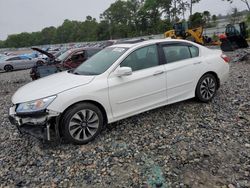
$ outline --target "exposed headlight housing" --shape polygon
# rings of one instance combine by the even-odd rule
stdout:
[[[52,96],[36,100],[23,103],[18,104],[17,108],[16,109],[16,113],[28,113],[39,112],[45,110],[51,103],[56,97],[56,95]]]

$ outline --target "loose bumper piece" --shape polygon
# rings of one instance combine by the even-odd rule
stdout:
[[[52,140],[52,137],[56,139],[59,139],[59,133],[58,126],[58,122],[56,119],[59,117],[60,113],[47,110],[46,109],[46,113],[36,115],[36,114],[21,116],[23,117],[18,116],[15,111],[16,106],[14,106],[10,108],[9,113],[9,120],[11,124],[15,125],[21,134],[28,134],[37,138],[41,140],[45,140],[50,141]],[[53,130],[51,125],[52,119],[55,119],[54,123]]]

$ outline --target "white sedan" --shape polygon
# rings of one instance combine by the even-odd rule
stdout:
[[[229,72],[228,58],[219,50],[213,50],[197,44],[182,40],[164,39],[162,40],[152,40],[131,44],[119,44],[108,47],[104,49],[88,60],[73,71],[67,71],[55,74],[28,84],[22,87],[16,92],[12,98],[13,105],[10,109],[9,114],[9,118],[12,123],[17,125],[18,129],[22,132],[28,133],[44,139],[51,140],[52,134],[72,142],[78,144],[85,144],[94,139],[100,132],[105,124],[117,121],[155,108],[191,98],[196,97],[203,102],[209,102],[215,95],[219,87],[227,80]]]
[[[27,56],[7,56],[0,60],[0,70],[4,70],[5,72],[9,72],[14,70],[27,69],[32,68],[38,60],[39,59],[34,58],[31,58]]]

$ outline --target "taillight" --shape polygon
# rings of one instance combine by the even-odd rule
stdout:
[[[231,62],[230,61],[230,59],[227,55],[223,54],[222,53],[221,58],[227,63]]]

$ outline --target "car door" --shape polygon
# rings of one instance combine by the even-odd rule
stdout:
[[[199,48],[190,44],[186,43],[175,43],[171,44],[165,44],[161,45],[162,49],[165,59],[166,63],[165,65],[166,73],[167,87],[167,91],[168,103],[172,103],[190,98],[194,96],[197,78],[202,69],[203,64],[202,57],[199,56]]]
[[[34,60],[31,59],[33,58],[27,57],[21,57],[20,63],[22,64],[22,68],[25,69],[26,69],[30,68],[34,66]]]
[[[23,69],[24,67],[24,66],[20,57],[14,57],[12,58],[11,58],[7,60],[6,61],[6,65],[10,65],[15,69]]]
[[[166,78],[164,73],[165,71],[164,65],[161,65],[159,62],[157,45],[153,45],[145,47],[136,50],[126,57],[121,63],[119,67],[132,67],[132,75],[119,77],[120,76],[116,76],[115,72],[111,73],[108,79],[109,88],[109,92],[110,102],[114,118],[117,119],[135,114],[161,105],[166,102]]]
[[[37,60],[36,58],[32,58],[28,57],[26,64],[26,68],[28,69],[34,67]]]

